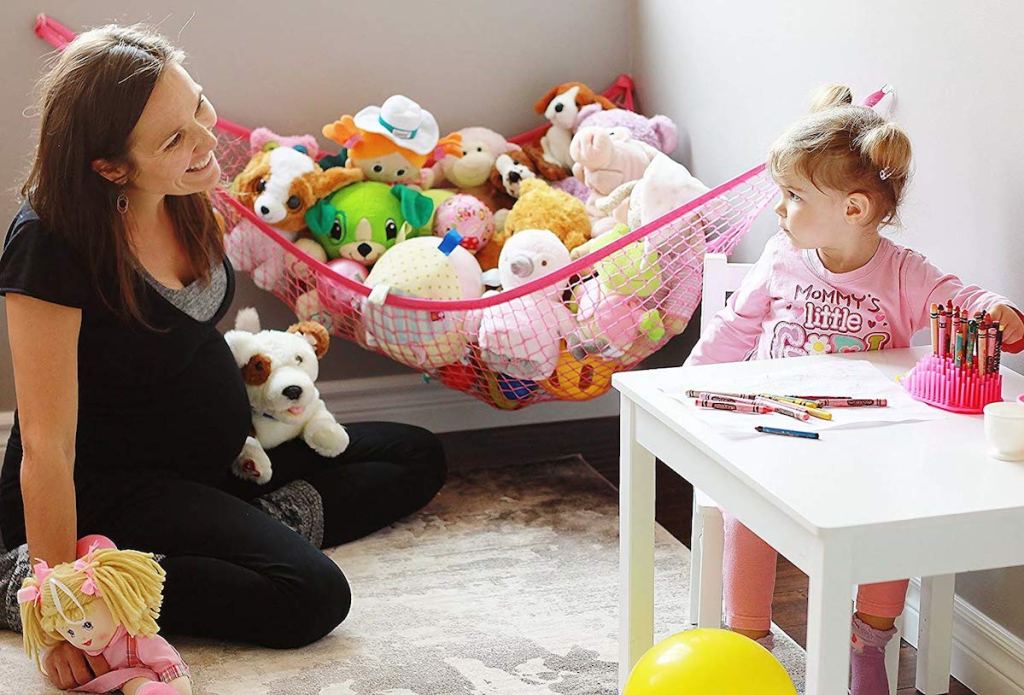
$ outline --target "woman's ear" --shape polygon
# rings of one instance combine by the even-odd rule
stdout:
[[[115,164],[105,159],[97,158],[91,162],[91,168],[97,173],[112,183],[119,185],[124,185],[128,179],[128,167],[124,164]]]
[[[874,206],[870,198],[865,194],[861,192],[853,192],[848,195],[845,200],[844,217],[848,223],[858,226],[866,226],[871,222],[874,216]]]

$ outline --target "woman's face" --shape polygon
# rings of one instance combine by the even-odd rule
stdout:
[[[214,153],[217,140],[212,130],[218,117],[212,105],[202,93],[202,89],[179,64],[171,62],[164,68],[128,140],[129,156],[134,166],[134,172],[129,181],[128,189],[151,195],[186,195],[211,190],[219,181],[221,170]]]

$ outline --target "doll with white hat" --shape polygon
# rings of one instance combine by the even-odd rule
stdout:
[[[462,157],[461,136],[455,133],[439,139],[439,127],[433,115],[414,101],[402,95],[392,95],[380,106],[367,106],[354,116],[344,115],[341,119],[323,127],[324,136],[348,149],[348,166],[361,168],[367,180],[394,184],[398,183],[425,187],[422,169],[430,158],[440,159],[447,155]]]

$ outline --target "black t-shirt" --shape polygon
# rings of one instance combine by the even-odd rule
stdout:
[[[135,321],[122,319],[108,308],[91,284],[87,267],[59,236],[43,226],[36,214],[25,204],[8,231],[0,261],[0,294],[18,293],[83,310],[77,353],[79,397],[75,471],[76,485],[108,473],[127,476],[143,467],[212,484],[223,479],[245,440],[251,426],[249,404],[239,369],[216,324],[231,305],[235,279],[229,261],[223,259],[228,285],[219,309],[208,321],[198,321],[178,308],[145,282],[140,283],[143,315],[164,332],[157,332]],[[0,506],[20,497],[21,440],[16,412],[0,483]]]

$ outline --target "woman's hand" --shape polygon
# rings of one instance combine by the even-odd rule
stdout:
[[[1020,315],[1012,308],[1006,305],[1001,304],[993,307],[989,312],[994,319],[998,321],[1003,331],[1003,344],[1014,344],[1020,342],[1024,337],[1024,321],[1022,321]]]
[[[49,678],[53,685],[62,690],[67,690],[78,687],[111,670],[104,656],[90,656],[67,642],[60,642],[45,656],[44,665]]]

